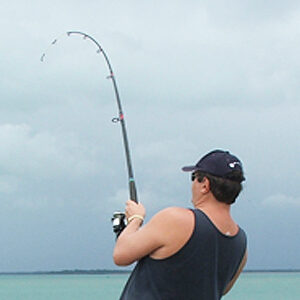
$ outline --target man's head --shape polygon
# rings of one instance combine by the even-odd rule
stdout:
[[[241,182],[245,180],[243,173],[242,163],[237,157],[231,154],[227,151],[219,150],[215,150],[210,152],[201,158],[195,165],[191,166],[187,166],[182,168],[183,171],[192,171],[192,177],[197,178],[198,181],[201,182],[206,178],[209,182],[210,190],[216,199],[221,202],[228,204],[234,203],[242,188]]]

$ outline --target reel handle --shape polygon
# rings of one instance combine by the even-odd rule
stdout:
[[[116,235],[116,239],[118,238],[121,233],[125,228],[127,224],[127,219],[126,221],[125,213],[116,211],[118,212],[116,212],[113,213],[113,217],[111,219],[113,227],[113,231]]]

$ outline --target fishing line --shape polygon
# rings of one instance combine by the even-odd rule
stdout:
[[[93,43],[97,46],[97,54],[102,54],[109,70],[109,74],[106,78],[112,80],[113,87],[118,109],[118,117],[114,117],[112,120],[113,123],[120,123],[122,132],[123,142],[125,152],[127,169],[128,173],[128,179],[129,191],[130,199],[138,203],[136,187],[131,159],[128,140],[125,122],[125,119],[121,104],[120,98],[118,90],[115,76],[110,62],[107,55],[101,46],[94,38],[87,34],[79,31],[70,31],[66,33],[68,37],[75,35],[82,36],[84,40],[87,40]],[[45,61],[46,53],[50,47],[57,44],[58,38],[53,40],[53,41],[42,55],[40,59],[42,63]]]
[[[64,34],[62,34],[58,37],[54,39],[51,43],[46,49],[40,58],[40,61],[43,62],[45,61],[46,53],[48,53],[50,49],[51,48],[55,45],[56,45],[59,40],[62,40],[60,39],[66,36],[65,32]]]

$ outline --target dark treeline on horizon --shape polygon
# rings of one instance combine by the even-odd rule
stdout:
[[[95,275],[116,274],[127,274],[131,272],[132,271],[127,269],[125,270],[119,270],[115,269],[111,270],[106,269],[84,270],[74,269],[76,270],[72,270],[50,271],[46,271],[18,272],[0,272],[0,275],[77,275],[75,274],[82,275]],[[247,269],[242,272],[245,273],[263,273],[272,272],[277,273],[275,272],[281,273],[296,272],[294,273],[300,272],[300,269]]]
[[[71,270],[51,271],[43,271],[21,272],[23,271],[17,272],[0,272],[0,275],[60,275],[58,274],[65,275],[80,274],[84,275],[85,274],[89,275],[98,274],[126,274],[131,272],[131,270],[108,270],[104,269],[88,270],[80,270],[76,269],[75,270]]]

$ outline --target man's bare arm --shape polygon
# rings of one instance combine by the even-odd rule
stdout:
[[[139,219],[134,219],[130,222],[117,239],[113,255],[114,261],[117,265],[129,265],[147,255],[148,255],[157,249],[163,246],[164,244],[163,234],[167,215],[166,211],[161,211],[152,218],[146,225],[141,228],[140,227],[142,221]]]
[[[156,259],[166,258],[179,250],[186,242],[192,233],[194,226],[194,214],[189,210],[176,207],[169,207],[159,212],[144,226],[140,228],[141,223],[142,221],[138,218],[132,220],[123,231],[117,240],[115,247],[113,256],[114,260],[117,265],[128,265],[148,255]],[[145,211],[142,205],[127,201],[126,212],[127,217],[135,215],[140,215],[144,216]]]

